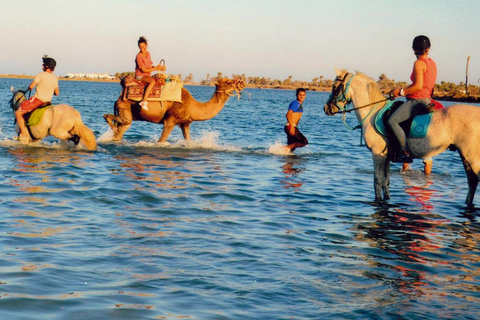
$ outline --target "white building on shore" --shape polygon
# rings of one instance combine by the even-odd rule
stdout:
[[[105,73],[67,73],[67,78],[78,79],[104,79],[115,80],[116,78],[115,76],[109,75]]]

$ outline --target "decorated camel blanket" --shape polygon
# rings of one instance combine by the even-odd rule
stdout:
[[[157,77],[159,78],[154,78],[156,82],[146,101],[170,101],[181,102],[181,94],[183,86],[183,83],[175,79],[171,79],[163,77]],[[125,100],[141,101],[148,83],[136,79],[132,76],[128,76],[123,79],[121,83],[123,88],[122,93],[122,99]]]

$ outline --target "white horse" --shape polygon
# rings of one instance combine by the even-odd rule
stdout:
[[[75,145],[81,144],[89,150],[96,150],[97,145],[93,131],[83,124],[80,114],[76,109],[66,104],[50,106],[44,113],[39,123],[29,127],[31,138],[35,140],[40,140],[50,135],[62,140],[69,141],[73,141]],[[12,86],[13,98],[9,101],[15,116],[15,112],[19,107],[21,103],[25,100],[25,92],[20,90],[15,91]],[[18,125],[17,126],[17,133],[19,132]]]
[[[363,130],[363,137],[367,147],[372,153],[374,168],[374,179],[375,201],[390,200],[389,181],[390,161],[387,156],[388,148],[388,139],[377,131],[374,125],[375,116],[379,110],[385,106],[385,98],[374,80],[360,73],[353,74],[335,69],[337,73],[337,77],[334,82],[331,95],[324,107],[324,111],[328,115],[350,111],[346,109],[348,104],[353,103],[353,109]],[[480,175],[480,107],[469,105],[455,105],[434,111],[427,134],[422,138],[408,138],[409,153],[415,158],[421,158],[432,157],[452,147],[457,148],[464,165],[467,177],[469,190],[466,199],[466,205],[472,205]]]

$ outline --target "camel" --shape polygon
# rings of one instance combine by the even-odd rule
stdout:
[[[170,134],[173,128],[177,125],[181,128],[185,141],[190,141],[190,126],[193,121],[203,121],[211,119],[217,115],[223,108],[230,96],[240,95],[241,91],[245,88],[244,80],[223,78],[218,80],[215,85],[216,89],[210,101],[206,102],[199,102],[193,98],[189,91],[182,87],[181,98],[182,102],[164,101],[163,102],[153,101],[148,101],[148,110],[142,109],[138,102],[129,100],[123,100],[121,95],[115,104],[114,109],[115,114],[105,114],[104,118],[114,133],[112,141],[121,141],[125,132],[128,130],[131,125],[132,121],[146,121],[156,123],[162,123],[164,127],[158,142],[165,142]]]

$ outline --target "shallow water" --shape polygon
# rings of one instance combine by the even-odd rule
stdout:
[[[456,153],[447,152],[435,158],[432,177],[424,177],[418,159],[413,165],[414,171],[403,174],[393,164],[391,182],[392,201],[383,206],[373,204],[373,172],[370,153],[360,142],[359,132],[346,130],[339,117],[326,117],[322,111],[327,93],[308,92],[300,128],[310,141],[309,146],[296,151],[295,155],[283,155],[285,113],[288,103],[295,98],[294,91],[247,89],[241,100],[230,99],[219,115],[212,120],[192,124],[192,143],[186,146],[177,127],[173,131],[168,144],[156,145],[163,126],[135,121],[121,143],[100,142],[98,152],[79,151],[49,138],[33,146],[23,146],[14,141],[13,115],[8,105],[10,85],[25,88],[30,80],[0,79],[1,119],[0,148],[1,200],[0,319],[446,319],[478,319],[480,294],[479,222],[477,210],[464,208],[467,187],[462,165]],[[68,103],[80,110],[85,123],[93,129],[99,141],[108,140],[109,131],[101,115],[111,112],[120,89],[119,84],[60,81],[61,94],[53,103]],[[196,99],[206,102],[214,92],[213,87],[187,87]],[[356,123],[352,115],[346,120],[352,127]]]

